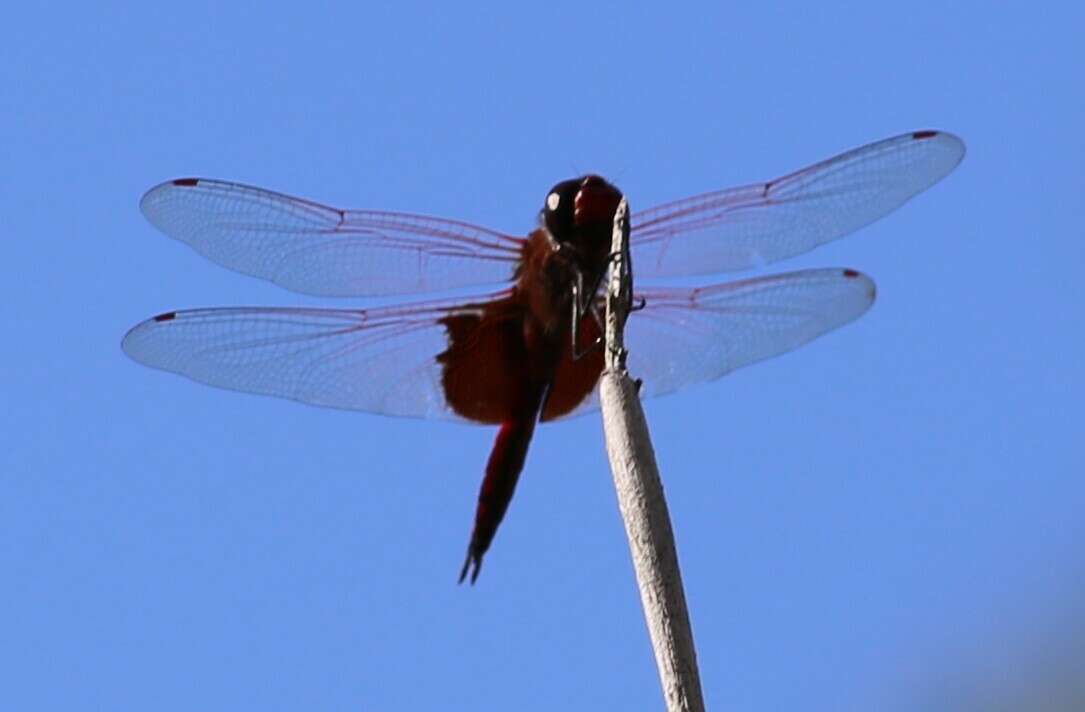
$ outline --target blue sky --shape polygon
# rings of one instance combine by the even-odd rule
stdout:
[[[1084,588],[1082,269],[1085,265],[1085,95],[1081,90],[1083,9],[1069,4],[910,4],[906,9],[870,3],[703,3],[671,8],[596,3],[476,6],[185,3],[12,9],[3,32],[3,169],[5,377],[0,555],[5,709],[214,710],[368,709],[661,709],[660,694],[596,416],[539,427],[515,501],[474,588],[455,586],[493,430],[340,412],[208,388],[133,364],[118,348],[127,327],[167,308],[225,305],[334,305],[224,270],[150,228],[136,206],[147,187],[182,174],[236,179],[336,204],[446,215],[524,234],[553,183],[592,170],[613,179],[637,207],[777,175],[866,142],[921,127],[953,130],[970,150],[958,171],[881,223],[770,270],[852,266],[877,280],[879,301],[863,319],[801,350],[646,406],[675,524],[707,702],[712,709],[977,709],[1062,684],[1052,675],[1081,657]]]

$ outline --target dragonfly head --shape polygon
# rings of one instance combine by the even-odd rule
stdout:
[[[560,182],[549,190],[540,218],[551,236],[559,243],[571,243],[583,240],[586,232],[595,237],[595,232],[609,237],[615,212],[622,196],[619,190],[600,176],[589,175]]]

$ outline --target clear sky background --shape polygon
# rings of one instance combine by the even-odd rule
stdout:
[[[955,173],[884,221],[768,272],[817,266],[854,266],[877,280],[879,300],[863,319],[805,348],[704,386],[646,404],[678,539],[707,702],[712,710],[990,709],[991,699],[1025,710],[1029,694],[1064,695],[1085,653],[1085,486],[1083,482],[1085,126],[1080,4],[697,3],[674,7],[562,2],[468,5],[183,2],[11,7],[0,32],[0,213],[4,245],[0,529],[0,708],[7,710],[658,710],[663,706],[596,415],[539,428],[517,495],[475,588],[456,585],[493,429],[340,412],[208,388],[128,361],[118,343],[131,324],[170,308],[224,305],[359,304],[302,297],[216,266],[146,224],[136,205],[145,189],[170,177],[198,175],[245,181],[340,205],[435,213],[526,234],[552,183],[591,170],[615,180],[637,207],[781,174],[866,142],[922,127],[948,129],[965,139],[969,154]]]

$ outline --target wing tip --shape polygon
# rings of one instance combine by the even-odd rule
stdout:
[[[856,282],[866,288],[867,294],[868,304],[872,304],[875,300],[877,295],[876,285],[873,279],[866,274],[852,268],[841,268],[838,273],[847,280]]]
[[[962,160],[966,152],[966,145],[962,139],[957,135],[947,131],[934,129],[924,129],[911,132],[910,137],[916,141],[920,141],[937,140],[951,148],[956,156],[956,160],[954,166]]]
[[[147,363],[144,359],[139,357],[137,344],[140,339],[149,329],[153,329],[160,324],[173,321],[181,314],[177,311],[170,311],[161,313],[139,322],[130,328],[122,338],[120,347],[128,356],[141,363]]]
[[[139,363],[144,363],[138,356],[135,350],[135,345],[140,333],[145,327],[149,320],[138,323],[129,329],[124,335],[120,343],[121,350],[130,358]]]
[[[144,193],[139,202],[139,206],[142,213],[153,223],[150,212],[151,203],[161,194],[173,188],[190,188],[199,186],[201,182],[205,182],[205,179],[193,177],[183,177],[165,181],[155,185]]]

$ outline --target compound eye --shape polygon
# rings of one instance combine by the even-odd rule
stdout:
[[[576,195],[580,188],[580,179],[575,179],[560,182],[552,188],[547,195],[543,212],[544,223],[553,238],[562,241],[570,239],[572,234]]]

